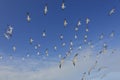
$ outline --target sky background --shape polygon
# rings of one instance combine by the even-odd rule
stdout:
[[[120,45],[119,40],[120,42],[120,8],[120,0],[91,0],[93,1],[87,0],[65,0],[65,7],[66,5],[65,11],[61,9],[62,0],[0,0],[0,53],[3,57],[3,58],[0,62],[0,79],[3,80],[9,80],[7,79],[16,80],[22,79],[25,80],[41,80],[39,79],[48,80],[77,80],[81,79],[82,73],[86,71],[90,65],[93,65],[96,59],[95,55],[97,54],[103,45],[104,41],[105,42],[109,45],[107,54],[101,56],[99,60],[99,66],[103,66],[105,65],[109,67],[108,69],[100,73],[98,73],[94,71],[92,75],[88,76],[89,80],[100,80],[100,77],[104,74],[107,74],[107,76],[101,80],[111,80],[116,79],[114,80],[119,80],[120,78],[120,71],[119,66],[120,68],[120,63],[118,62],[120,59],[120,48],[119,50]],[[59,69],[58,67],[60,59],[58,56],[60,53],[63,57],[68,50],[69,48],[70,40],[72,40],[74,44],[73,47],[74,51],[73,49],[72,55],[68,58],[67,59],[62,69]],[[9,41],[3,35],[8,27],[7,25],[12,25],[14,29],[13,30],[13,34]],[[86,33],[88,36],[88,41],[90,41],[91,40],[94,45],[94,48],[92,49],[87,45],[83,43],[84,36]],[[80,54],[78,58],[78,62],[76,67],[73,67],[71,60],[76,52]],[[90,18],[90,23],[88,24],[89,32],[87,33],[85,31],[86,26],[85,22],[86,18]],[[80,26],[78,31],[76,33],[74,29],[76,27],[78,20],[80,20],[82,25]],[[26,13],[28,12],[30,13],[31,21],[30,23],[27,22],[26,17]],[[49,5],[48,6],[48,11],[47,15],[44,15],[43,9],[44,11],[45,4]],[[110,11],[113,8],[115,8],[115,12],[114,14],[110,16],[108,15]],[[101,42],[99,39],[99,34],[104,33],[104,38]],[[63,24],[65,17],[68,23],[67,27],[65,29]],[[111,39],[108,35],[113,31],[115,32],[115,36]],[[83,57],[84,55],[88,56],[88,54],[92,54],[92,57],[88,58],[85,61]],[[39,49],[35,50],[33,47],[39,43],[41,45]],[[32,37],[34,41],[32,45],[28,43],[31,36]],[[46,33],[46,38],[42,38],[42,33],[45,29]],[[46,48],[48,48],[49,55],[50,56],[46,57],[45,52]],[[64,37],[65,38],[61,41],[59,38],[61,33]],[[14,44],[16,46],[16,50],[15,52],[11,49]],[[80,51],[77,50],[80,44],[82,45],[82,50]],[[114,53],[116,54],[111,54],[112,49],[118,50]],[[9,55],[12,55],[14,59],[13,60],[9,60]],[[78,34],[78,39],[74,39],[74,34]],[[65,41],[66,45],[64,48],[61,44]],[[54,50],[54,45],[58,46],[57,47],[57,51]],[[28,59],[26,56],[28,53],[30,56]],[[37,53],[39,51],[41,55],[38,56]],[[25,61],[20,60],[24,57]]]

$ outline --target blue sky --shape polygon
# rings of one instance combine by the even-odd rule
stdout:
[[[73,75],[73,80],[75,76],[82,68],[77,68],[75,72],[73,68],[69,67],[71,61],[75,53],[83,54],[77,50],[80,44],[82,45],[83,53],[87,53],[92,52],[93,57],[91,57],[91,61],[87,66],[92,62],[94,62],[94,57],[105,41],[108,45],[109,47],[108,54],[113,49],[118,49],[115,53],[119,54],[119,48],[120,43],[118,43],[120,39],[120,31],[119,33],[120,27],[119,28],[120,22],[120,9],[119,11],[120,5],[120,1],[118,0],[91,0],[93,1],[87,0],[64,0],[66,8],[63,11],[61,8],[62,0],[9,0],[0,0],[0,53],[3,57],[1,61],[0,70],[4,69],[3,70],[4,74],[0,73],[2,76],[3,74],[2,80],[7,80],[6,75],[7,72],[15,71],[12,73],[18,75],[14,75],[8,76],[12,78],[10,79],[16,80],[17,77],[15,78],[13,77],[19,75],[19,69],[23,68],[23,73],[24,71],[26,75],[21,75],[24,80],[25,76],[27,76],[35,74],[38,75],[40,70],[46,71],[43,75],[46,76],[48,71],[52,69],[47,68],[50,67],[54,70],[54,68],[59,72],[57,69],[60,59],[59,60],[58,56],[60,53],[63,57],[68,50],[70,41],[72,40],[74,45],[73,48],[74,49],[71,56],[67,59],[66,68],[72,69],[71,71],[65,70],[66,76],[69,76],[71,74],[66,74],[74,72],[72,75]],[[8,40],[3,35],[8,27],[7,25],[12,25],[13,27],[13,33],[12,37]],[[94,48],[89,50],[88,51],[89,47],[88,45],[83,43],[84,35],[87,34],[88,36],[88,41],[90,41],[91,40],[94,45]],[[110,74],[107,75],[113,75],[111,74],[116,73],[119,77],[120,71],[116,72],[114,68],[120,66],[117,62],[114,67],[113,65],[113,69],[112,71],[107,70]],[[85,25],[86,18],[90,18],[90,22],[88,25],[89,30],[87,33],[85,32],[86,24]],[[26,66],[36,63],[35,64],[32,68],[32,66],[28,67],[28,72],[32,73],[30,74],[29,74],[25,71],[26,67],[24,67],[25,62],[26,63],[29,62]],[[79,19],[81,22],[81,26],[80,26],[78,31],[76,33],[74,29],[76,26]],[[25,14],[29,11],[31,19],[30,23],[28,23],[26,19],[27,15]],[[34,77],[30,79],[25,79],[26,80],[40,79],[48,80],[46,77],[46,79],[41,75],[41,77]],[[46,14],[45,16],[43,11],[46,4],[48,5],[48,11],[47,16]],[[101,42],[99,39],[99,34],[104,33],[104,38]],[[108,15],[111,9],[112,9],[115,8],[115,13],[110,16]],[[113,30],[115,33],[115,37],[111,39],[109,35]],[[32,37],[34,41],[32,45],[28,43],[31,36]],[[66,28],[65,28],[63,24],[65,18],[66,19],[68,24]],[[117,55],[112,56],[109,54],[110,57],[112,57],[117,61],[120,56],[117,57]],[[39,49],[35,50],[34,46],[38,44],[39,44],[41,45]],[[46,48],[48,49],[49,55],[50,56],[46,57],[45,52]],[[9,61],[9,57],[11,55],[14,57],[13,62]],[[42,34],[45,29],[46,33],[46,37],[44,38],[43,39]],[[65,38],[61,41],[59,38],[61,33],[64,37]],[[66,45],[67,46],[63,47],[62,48],[61,44],[65,41]],[[15,53],[12,49],[13,45],[17,46],[16,47]],[[74,39],[74,34],[78,35],[78,39]],[[21,63],[21,59],[24,57],[26,61]],[[57,52],[56,50],[55,52],[53,47],[56,45],[57,47]],[[17,65],[21,66],[16,69],[13,67]],[[39,57],[37,54],[38,50],[39,51],[41,55]],[[30,56],[29,58],[25,58],[28,53]],[[54,75],[50,80],[56,79],[58,77],[54,78]],[[112,61],[108,57],[108,62]],[[42,61],[43,58],[45,58],[45,62]],[[61,71],[59,75],[63,76]],[[42,64],[43,65],[39,68],[40,64]],[[38,71],[32,72],[37,69]],[[66,79],[65,80],[69,78],[70,77],[66,77]],[[87,68],[82,71],[84,72]],[[62,77],[60,79],[64,80]],[[100,65],[104,65],[106,64],[102,64]],[[109,66],[112,64],[108,64]],[[120,79],[120,77],[117,78]],[[7,70],[6,68],[7,65]]]

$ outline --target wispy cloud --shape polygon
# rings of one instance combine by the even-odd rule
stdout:
[[[11,61],[11,65],[9,61],[5,63],[2,63],[1,67],[0,65],[0,80],[77,80],[81,79],[83,73],[88,71],[89,68],[94,64],[97,59],[98,61],[98,65],[96,66],[96,70],[95,70],[90,74],[93,75],[87,78],[92,79],[100,80],[100,76],[101,78],[104,73],[107,73],[106,77],[102,79],[109,79],[109,77],[113,76],[112,78],[116,76],[120,79],[118,75],[119,75],[120,71],[119,66],[120,68],[120,62],[119,64],[120,58],[119,51],[113,54],[109,54],[109,52],[100,56],[98,60],[95,56],[88,56],[90,55],[94,55],[94,51],[90,49],[86,49],[82,51],[80,51],[80,56],[79,54],[78,60],[75,67],[73,66],[71,60],[73,59],[71,58],[66,60],[64,64],[62,65],[62,69],[59,69],[58,66],[59,62],[54,61],[50,60],[52,61],[33,60],[30,59],[25,61],[21,61],[17,60],[15,61]],[[104,70],[106,71],[100,73],[96,71],[98,70],[97,69],[100,67],[98,66],[106,66],[109,68]],[[85,56],[87,57],[84,57]],[[10,64],[7,64],[8,63]]]

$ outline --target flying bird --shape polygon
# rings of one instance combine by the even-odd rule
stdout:
[[[105,66],[103,66],[98,68],[98,72],[99,72],[104,69],[109,68]]]
[[[54,48],[55,52],[57,50],[57,46],[55,44]]]
[[[38,57],[40,54],[39,50],[37,53]]]
[[[49,56],[48,51],[48,49],[46,49],[45,52],[46,56]]]
[[[77,27],[81,26],[81,21],[79,20],[77,24]]]
[[[64,37],[62,33],[60,36],[60,40],[63,40]]]
[[[31,55],[27,54],[26,57],[29,58],[30,56]]]
[[[75,34],[74,37],[76,40],[78,38],[77,34]]]
[[[66,44],[64,41],[62,44],[63,48]]]
[[[36,45],[33,47],[36,49],[38,49],[38,46]]]
[[[86,18],[86,24],[89,24],[90,20],[89,18]]]
[[[44,14],[45,16],[48,12],[48,5],[46,4],[44,8]]]
[[[86,72],[84,72],[82,77],[81,80],[87,80],[85,79],[86,73]]]
[[[71,39],[70,44],[70,46],[73,46],[73,43]]]
[[[85,30],[87,33],[89,30],[87,26]]]
[[[82,48],[81,44],[80,46],[79,44],[78,50],[81,50]]]
[[[78,31],[80,29],[77,27],[75,27],[75,31]]]
[[[63,11],[65,8],[66,8],[64,0],[63,1],[61,7]]]
[[[46,31],[44,30],[42,34],[42,37],[45,38],[46,36]]]
[[[30,23],[31,19],[30,14],[31,13],[27,12],[27,19],[26,17],[28,23],[29,21]]]
[[[71,55],[71,51],[67,51],[66,53],[66,57],[70,56]]]
[[[84,39],[87,39],[89,37],[86,35],[84,35]]]
[[[96,61],[94,65],[88,70],[88,75],[90,75],[91,71],[96,68],[98,61]]]
[[[72,62],[75,67],[77,59],[78,55],[78,54],[77,52],[74,56],[73,60],[72,61]]]
[[[64,27],[68,26],[66,25],[68,24],[66,19],[64,19]]]
[[[109,17],[110,16],[115,13],[115,8],[112,8],[109,13]]]
[[[13,31],[13,27],[10,25],[8,25],[8,27],[5,33],[4,34],[5,38],[10,39],[12,37]]]
[[[113,30],[110,34],[111,39],[113,37],[114,37],[115,34]]]
[[[102,33],[99,38],[99,40],[102,40],[104,38],[104,34]]]
[[[61,58],[62,56],[63,55],[59,54],[58,57]]]
[[[60,70],[62,66],[64,62],[64,61],[66,58],[67,57],[63,57],[60,62],[59,65]]]
[[[16,46],[13,46],[12,48],[15,53],[16,50]]]
[[[37,44],[37,47],[40,47],[40,44]]]
[[[29,40],[30,44],[32,44],[34,40],[31,38]]]

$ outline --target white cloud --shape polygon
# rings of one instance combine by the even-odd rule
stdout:
[[[80,80],[83,72],[88,71],[88,70],[95,62],[96,58],[97,57],[93,56],[95,54],[93,50],[89,49],[84,49],[86,50],[80,51],[80,54],[78,58],[78,62],[77,62],[75,67],[73,66],[71,61],[69,61],[73,59],[72,58],[68,59],[65,62],[62,66],[62,69],[59,69],[58,66],[59,63],[55,61],[55,62],[51,60],[51,61],[27,60],[23,62],[18,60],[14,61],[11,62],[11,65],[9,61],[5,63],[2,63],[2,65],[0,65],[0,80]],[[100,66],[106,66],[109,68],[107,69],[101,73],[97,73],[97,71],[95,70],[90,74],[93,76],[87,77],[93,80],[101,80],[99,79],[102,75],[101,74],[107,73],[108,76],[105,77],[105,79],[110,79],[108,78],[112,76],[115,77],[116,73],[119,76],[120,76],[120,68],[119,70],[120,65],[119,60],[120,62],[120,54],[118,50],[117,52],[113,54],[109,54],[109,52],[106,54],[101,55],[99,59],[98,60],[98,64],[96,69]],[[89,55],[92,55],[92,56],[89,57]],[[86,58],[83,57],[86,56]],[[73,56],[72,54],[71,56]],[[114,71],[114,74],[113,73]],[[120,79],[119,77],[118,78]]]

